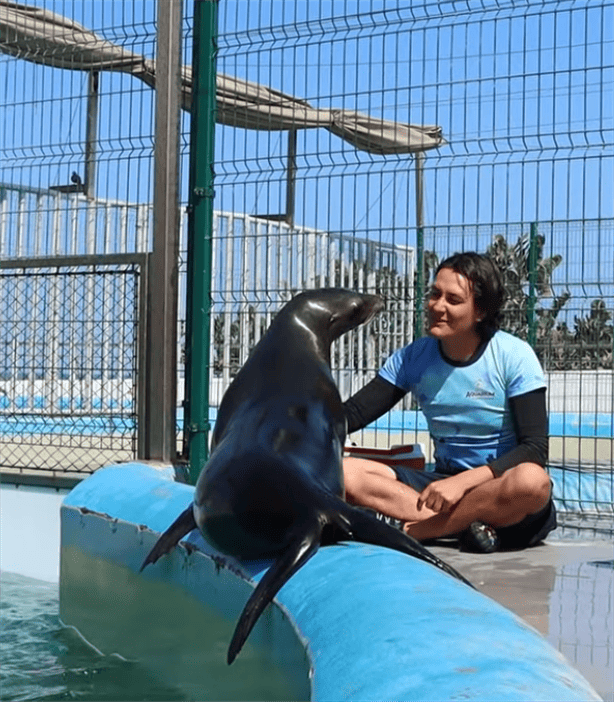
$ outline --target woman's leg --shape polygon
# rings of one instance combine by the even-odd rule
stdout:
[[[547,473],[538,464],[524,463],[506,471],[500,478],[495,478],[472,489],[464,496],[452,510],[436,514],[426,520],[418,521],[407,519],[404,529],[408,534],[419,540],[435,538],[461,532],[476,520],[482,521],[494,527],[506,527],[521,522],[526,516],[539,512],[546,506],[551,494],[551,484]]]
[[[417,509],[418,492],[398,480],[394,471],[388,466],[382,463],[365,459],[349,457],[344,459],[343,465],[347,502],[370,508],[388,516],[407,522],[418,522],[432,517],[438,514],[427,508]]]

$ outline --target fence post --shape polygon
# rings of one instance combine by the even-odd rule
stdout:
[[[208,457],[210,360],[211,294],[213,223],[213,173],[216,106],[217,0],[194,0],[193,68],[192,87],[188,237],[188,273],[187,282],[188,296],[186,330],[186,381],[185,430],[188,446],[190,482],[195,483]]]
[[[88,79],[88,91],[87,114],[85,156],[84,193],[89,198],[94,199],[96,196],[96,144],[97,138],[98,116],[99,84],[99,71],[90,71]]]
[[[528,333],[527,340],[530,345],[535,348],[537,337],[537,324],[535,308],[536,308],[537,297],[536,293],[537,281],[538,249],[538,223],[533,221],[530,225],[528,268],[529,293],[527,303],[527,315]]]
[[[178,294],[178,171],[179,136],[181,35],[182,0],[170,0],[158,3],[155,151],[154,213],[153,248],[150,261],[148,300],[148,335],[146,370],[146,423],[138,429],[145,436],[139,443],[140,458],[161,461],[167,463],[176,457],[177,310]]]

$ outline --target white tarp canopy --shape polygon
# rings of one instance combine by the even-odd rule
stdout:
[[[217,121],[223,125],[262,130],[285,130],[322,127],[340,137],[360,150],[383,155],[421,152],[446,143],[439,126],[419,126],[378,119],[358,112],[340,109],[316,109],[307,102],[259,84],[224,75],[217,74]],[[104,39],[81,25],[61,15],[39,8],[6,0],[0,0],[0,51],[15,57],[57,68],[90,71],[111,71],[129,73],[155,88],[156,76],[156,62],[129,51]],[[192,70],[185,65],[182,69],[182,108],[190,111],[192,90]]]

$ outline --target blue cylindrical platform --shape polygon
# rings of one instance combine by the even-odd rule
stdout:
[[[285,584],[259,621],[233,666],[226,666],[226,650],[236,622],[252,590],[268,566],[268,562],[239,562],[214,550],[195,530],[176,551],[139,573],[139,567],[158,537],[191,501],[194,488],[174,482],[170,472],[135,463],[101,469],[73,489],[63,503],[60,590],[60,612],[63,623],[73,626],[105,655],[115,653],[149,666],[167,684],[174,684],[196,699],[430,700],[600,700],[590,686],[541,635],[513,613],[427,563],[388,549],[354,542],[324,547]]]

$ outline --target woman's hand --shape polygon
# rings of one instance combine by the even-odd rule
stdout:
[[[424,506],[435,512],[448,512],[456,506],[468,491],[480,484],[494,478],[492,471],[488,466],[481,466],[431,483],[420,493],[417,503],[418,511]]]

